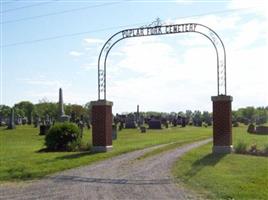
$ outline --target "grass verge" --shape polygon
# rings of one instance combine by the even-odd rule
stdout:
[[[268,199],[268,157],[259,157],[255,156],[234,154],[216,155],[211,154],[211,148],[212,144],[208,144],[189,152],[180,158],[173,167],[173,173],[178,182],[182,182],[188,187],[195,190],[199,193],[203,194],[207,199]],[[250,143],[254,142],[261,146],[265,145],[268,141],[258,135],[253,136],[242,132],[243,128],[234,130],[235,145],[240,139]]]
[[[38,134],[39,130],[30,126],[19,126],[14,130],[7,130],[0,127],[0,181],[12,181],[36,179],[52,173],[88,164],[115,156],[124,153],[156,145],[184,141],[192,141],[207,138],[212,136],[212,130],[209,128],[198,128],[194,127],[178,128],[173,128],[158,130],[148,130],[146,134],[142,134],[136,129],[125,129],[119,132],[117,140],[113,141],[113,150],[106,153],[98,153],[94,154],[90,152],[38,152],[39,150],[44,148],[44,136],[39,136]],[[84,133],[83,140],[84,145],[91,145],[91,132],[87,129]]]

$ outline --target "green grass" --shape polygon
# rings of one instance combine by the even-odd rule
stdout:
[[[52,173],[79,166],[88,164],[127,152],[155,145],[174,142],[187,141],[192,141],[205,138],[212,136],[212,130],[209,128],[197,128],[193,127],[181,128],[173,128],[158,130],[148,130],[146,134],[142,134],[137,130],[125,129],[118,133],[118,139],[113,142],[113,150],[110,152],[93,154],[89,152],[37,152],[44,147],[44,136],[39,136],[38,134],[39,130],[28,126],[17,126],[16,130],[5,130],[4,128],[0,127],[0,181],[12,181],[25,180],[39,178]],[[88,143],[91,144],[91,132],[87,130],[84,134],[83,141],[84,144]]]
[[[149,157],[154,156],[158,154],[160,154],[167,151],[172,150],[174,149],[182,146],[189,143],[200,140],[201,139],[205,139],[208,137],[204,136],[203,138],[199,138],[195,140],[191,139],[182,140],[178,142],[174,142],[170,144],[168,144],[164,146],[154,149],[144,154],[137,158],[139,160],[145,159]]]
[[[268,158],[264,157],[247,155],[232,154],[222,155],[215,155],[211,154],[211,144],[206,145],[191,151],[183,156],[173,167],[173,173],[179,182],[181,181],[188,187],[204,195],[205,198],[212,199],[268,199]],[[253,135],[246,133],[246,127],[233,128],[234,138],[234,144],[236,144],[240,141],[244,141],[248,144],[254,143],[263,148],[268,142],[268,136],[258,135]]]
[[[247,126],[242,126],[234,128],[233,129],[233,142],[234,148],[239,142],[243,142],[246,143],[248,148],[250,148],[250,146],[256,144],[258,149],[264,149],[267,144],[268,146],[268,135],[263,135],[251,134],[247,133]]]

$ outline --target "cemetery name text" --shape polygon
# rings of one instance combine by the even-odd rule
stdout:
[[[183,24],[169,25],[163,26],[147,27],[143,27],[135,29],[129,29],[122,31],[122,34],[123,38],[132,37],[144,36],[155,35],[170,34],[174,33],[187,32],[195,32],[195,31],[197,24],[194,24],[190,23],[188,24]]]

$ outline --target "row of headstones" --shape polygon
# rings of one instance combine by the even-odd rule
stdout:
[[[59,121],[62,122],[69,122],[76,123],[79,128],[81,132],[82,135],[85,127],[87,127],[87,129],[91,129],[90,122],[85,122],[83,115],[80,116],[80,119],[73,117],[68,117],[66,114],[63,118],[62,116]],[[48,133],[49,128],[55,124],[56,120],[51,120],[53,119],[48,116],[47,115],[46,120],[45,120],[39,125],[40,129],[40,135],[44,135]],[[34,127],[38,127],[38,124],[37,126]]]
[[[150,118],[145,118],[142,116],[141,116],[137,119],[134,118],[133,115],[127,115],[129,116],[123,115],[116,115],[114,118],[114,123],[117,127],[117,124],[119,124],[119,130],[121,130],[123,128],[135,128],[143,126],[145,124],[149,125],[149,129],[161,129],[162,127],[162,125],[167,128],[169,127],[170,122],[167,118],[163,118],[151,116]],[[186,118],[182,117],[179,117],[171,119],[171,124],[174,126],[181,125],[181,127],[185,127],[186,125]]]

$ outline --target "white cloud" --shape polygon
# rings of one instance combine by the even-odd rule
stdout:
[[[110,55],[107,67],[107,96],[109,100],[115,100],[114,107],[114,111],[128,111],[135,110],[137,104],[140,104],[141,108],[145,110],[158,110],[166,111],[192,109],[207,110],[211,110],[211,103],[210,96],[216,95],[216,60],[215,51],[209,41],[201,35],[189,34],[189,37],[170,37],[173,41],[163,40],[159,37],[143,38],[131,38],[115,49],[113,52],[118,52],[118,57]],[[235,108],[251,105],[258,106],[268,105],[268,94],[266,77],[268,73],[267,66],[266,52],[268,52],[267,41],[267,19],[264,20],[262,12],[255,13],[255,17],[248,17],[247,12],[236,12],[228,15],[210,15],[197,18],[195,22],[207,25],[217,32],[224,42],[227,52],[227,92],[235,98],[233,104]],[[178,19],[172,23],[182,23],[187,21]]]
[[[74,51],[70,51],[69,54],[70,55],[76,57],[78,57],[84,54],[83,52]]]

